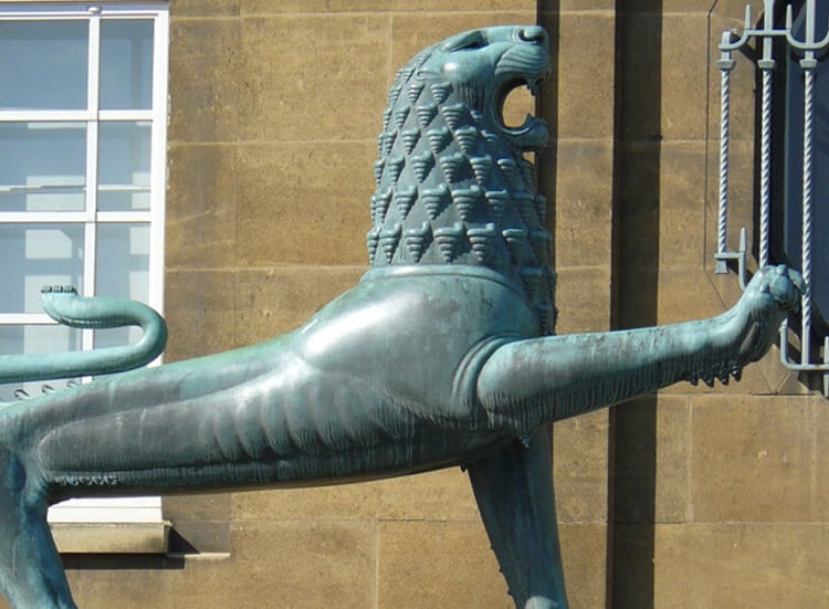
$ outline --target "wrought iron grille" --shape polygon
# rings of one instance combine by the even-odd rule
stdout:
[[[814,299],[816,281],[820,281],[820,299],[829,287],[829,277],[825,269],[829,243],[821,243],[821,256],[817,258],[821,277],[815,275],[815,214],[829,218],[829,198],[823,198],[823,182],[819,182],[821,197],[815,198],[816,176],[829,183],[828,166],[814,166],[816,151],[822,160],[828,142],[824,127],[829,124],[827,99],[816,92],[816,79],[829,44],[829,27],[822,21],[829,20],[829,0],[807,0],[777,7],[777,0],[764,0],[762,20],[755,24],[750,6],[746,7],[743,32],[725,31],[719,45],[720,55],[717,65],[721,74],[718,232],[717,236],[716,273],[728,273],[728,261],[735,263],[743,288],[746,274],[746,231],[741,229],[738,250],[729,252],[727,245],[729,200],[729,140],[731,132],[731,81],[736,62],[733,54],[748,52],[755,57],[759,92],[759,174],[757,182],[757,261],[760,267],[775,262],[785,262],[799,268],[811,290],[802,297],[800,317],[791,317],[781,328],[780,350],[782,363],[789,369],[821,376],[824,396],[829,397],[829,328]],[[781,62],[785,63],[790,83],[797,83],[795,95],[779,82]],[[794,123],[790,110],[793,99],[803,105],[796,114],[802,113]],[[773,235],[779,235],[784,245],[772,250]],[[798,137],[797,150],[791,144],[793,135]],[[772,177],[786,185],[774,187]],[[795,210],[789,203],[795,199],[800,203]],[[816,117],[821,130],[815,133]],[[793,233],[793,228],[799,228],[799,236]]]

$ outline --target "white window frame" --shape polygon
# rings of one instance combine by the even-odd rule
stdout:
[[[46,212],[0,212],[0,224],[26,223],[83,225],[84,231],[83,296],[94,296],[96,272],[96,236],[99,224],[124,222],[144,224],[150,227],[148,305],[163,313],[164,236],[168,91],[169,14],[167,1],[136,3],[25,2],[9,3],[0,1],[0,21],[65,20],[86,20],[89,24],[87,94],[87,110],[0,110],[0,122],[39,122],[72,121],[86,124],[86,179],[85,208],[81,211]],[[152,20],[154,24],[151,110],[103,110],[99,108],[101,22],[107,18]],[[150,210],[122,211],[97,211],[99,124],[113,121],[141,121],[150,123]],[[123,499],[74,499],[50,509],[49,522],[159,522],[161,518],[161,497],[143,497]],[[56,323],[44,313],[0,313],[0,325],[47,325]],[[95,347],[93,330],[81,330],[81,348],[86,351]]]

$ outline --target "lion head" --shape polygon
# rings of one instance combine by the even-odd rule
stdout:
[[[374,164],[377,187],[371,205],[373,226],[367,235],[370,263],[376,267],[395,265],[480,265],[500,273],[523,288],[531,305],[537,310],[543,331],[552,331],[555,276],[547,265],[552,235],[546,230],[546,200],[535,192],[534,168],[524,157],[524,153],[544,146],[548,136],[545,121],[531,116],[519,127],[507,127],[502,117],[504,101],[514,88],[526,85],[534,95],[550,68],[548,40],[543,28],[535,26],[511,26],[473,30],[452,37],[419,53],[399,72],[392,87],[378,142],[380,159]]]
[[[469,31],[455,36],[432,48],[421,65],[416,70],[416,77],[422,81],[447,82],[456,88],[459,98],[471,109],[477,110],[495,132],[521,150],[540,148],[546,144],[548,135],[545,121],[529,116],[522,127],[509,128],[504,125],[502,113],[504,103],[509,93],[517,87],[526,85],[535,96],[539,83],[549,72],[549,52],[546,32],[541,27],[496,27],[487,29]]]

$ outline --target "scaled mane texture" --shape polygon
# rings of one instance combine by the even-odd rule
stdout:
[[[521,287],[537,313],[541,334],[553,334],[555,321],[554,296],[556,275],[548,266],[552,236],[545,228],[546,198],[536,193],[534,167],[499,131],[483,108],[483,93],[475,82],[455,83],[418,73],[418,68],[428,60],[434,48],[421,53],[397,73],[383,117],[383,128],[378,138],[379,159],[374,165],[377,188],[371,200],[372,229],[367,234],[369,261],[373,267],[397,265],[470,265],[491,268]]]

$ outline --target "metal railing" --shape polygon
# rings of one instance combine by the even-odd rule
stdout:
[[[818,65],[816,54],[829,47],[829,30],[822,39],[817,39],[816,0],[806,0],[802,8],[805,12],[802,39],[794,36],[792,6],[786,6],[785,27],[775,27],[776,0],[764,0],[762,24],[754,26],[750,5],[746,7],[744,26],[741,34],[730,31],[724,32],[719,48],[721,53],[717,65],[721,73],[721,99],[719,173],[719,203],[716,262],[716,273],[728,273],[728,261],[736,262],[741,284],[745,288],[746,266],[746,228],[741,229],[738,251],[727,251],[727,234],[729,174],[729,141],[731,130],[731,77],[736,64],[733,53],[743,51],[751,42],[755,43],[756,65],[761,77],[759,179],[759,226],[758,263],[761,268],[769,263],[770,239],[772,152],[772,88],[774,72],[777,63],[774,57],[774,39],[784,39],[788,50],[795,50],[800,56],[799,65],[803,79],[803,117],[801,217],[801,272],[807,285],[813,284],[813,167],[813,128],[815,108],[814,84]],[[822,374],[824,396],[829,397],[829,335],[823,338],[822,357],[814,355],[813,344],[812,295],[808,292],[802,295],[799,343],[800,347],[799,358],[790,353],[789,338],[795,334],[787,321],[781,329],[780,350],[782,363],[791,370]]]

